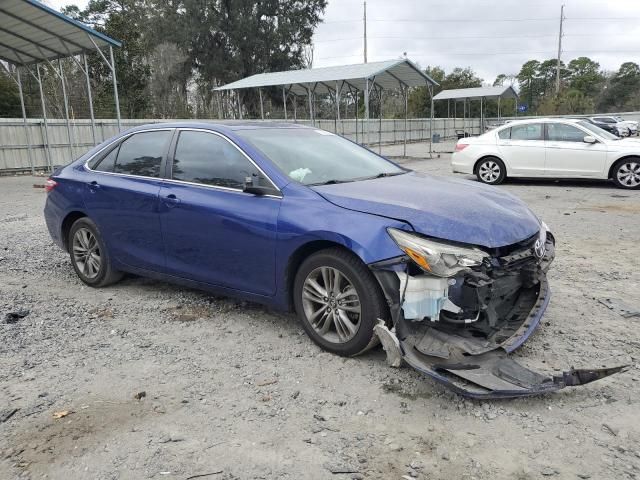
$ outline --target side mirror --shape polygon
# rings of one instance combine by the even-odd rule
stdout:
[[[280,193],[274,188],[270,187],[258,186],[254,185],[253,178],[252,176],[246,176],[243,187],[243,192],[253,194],[259,196],[269,195],[273,195],[280,196]]]
[[[583,138],[583,140],[585,143],[592,144],[596,143],[597,141],[595,137],[591,136],[588,135]]]

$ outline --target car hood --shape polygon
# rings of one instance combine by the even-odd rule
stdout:
[[[330,202],[344,208],[404,221],[412,225],[417,232],[436,238],[493,248],[510,245],[531,237],[539,231],[540,224],[537,218],[522,201],[501,189],[463,180],[442,178],[416,172],[410,172],[406,174],[377,179],[310,187]]]

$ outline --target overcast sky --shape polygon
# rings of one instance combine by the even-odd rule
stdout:
[[[498,73],[518,73],[520,66],[529,59],[543,60],[557,57],[560,5],[565,4],[564,35],[562,45],[564,62],[583,54],[595,60],[606,70],[615,70],[625,61],[640,62],[640,11],[637,0],[472,0],[367,0],[368,61],[374,61],[398,58],[406,52],[408,58],[423,66],[436,65],[443,67],[447,72],[457,66],[471,66],[486,83],[492,83]],[[363,62],[363,0],[330,0],[322,23],[315,33],[314,67]],[[48,4],[56,8],[72,3],[85,7],[86,0],[46,0]]]

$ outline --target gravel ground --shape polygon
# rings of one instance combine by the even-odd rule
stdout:
[[[353,360],[324,353],[307,338],[293,316],[269,311],[262,307],[132,276],[109,288],[97,290],[82,285],[73,272],[67,255],[51,243],[43,219],[44,190],[31,187],[43,178],[13,177],[0,180],[0,478],[185,479],[201,475],[203,479],[435,479],[640,478],[640,351],[639,318],[625,318],[597,301],[611,296],[640,308],[638,245],[640,234],[640,192],[619,191],[607,183],[515,181],[501,187],[521,197],[550,225],[558,240],[557,257],[549,276],[554,295],[540,329],[516,355],[525,364],[551,373],[569,368],[632,364],[628,371],[584,387],[535,398],[489,402],[467,401],[408,368],[388,368],[381,348]],[[447,154],[437,159],[408,161],[410,168],[450,176]],[[7,324],[5,314],[28,309],[28,316]]]

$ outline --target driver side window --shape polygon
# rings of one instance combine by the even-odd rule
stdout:
[[[172,179],[195,183],[237,189],[242,189],[246,178],[252,177],[254,186],[271,186],[270,182],[264,176],[236,147],[223,137],[212,133],[197,131],[181,131],[178,139],[173,161]]]

